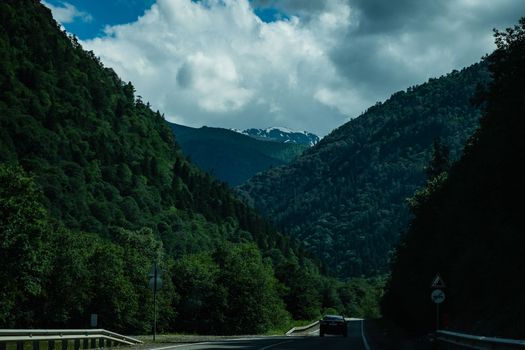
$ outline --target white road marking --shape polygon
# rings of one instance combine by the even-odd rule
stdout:
[[[264,350],[272,348],[272,347],[287,343],[294,341],[292,340],[287,340],[289,341],[285,341],[274,344],[272,344],[268,346],[258,349],[259,350]]]
[[[220,339],[213,341],[197,342],[191,343],[187,343],[156,348],[146,349],[149,350],[162,350],[178,348],[182,347],[186,347],[213,344],[218,342],[231,341],[240,341],[255,340],[266,339],[270,339],[274,336],[268,336],[264,337],[246,337],[242,338],[224,339]],[[257,350],[263,350],[285,343],[293,341],[291,340],[285,341],[280,343],[274,344]]]
[[[210,344],[210,342],[197,342],[193,343],[188,343],[177,345],[168,346],[164,347],[148,349],[146,350],[162,350],[176,348],[187,346],[198,345],[203,345]]]
[[[361,320],[361,333],[364,345],[366,349],[367,350],[371,350],[371,349],[367,341],[364,331],[364,320]]]

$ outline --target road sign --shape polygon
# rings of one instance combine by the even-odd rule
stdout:
[[[153,290],[158,290],[162,288],[163,284],[162,280],[159,275],[158,277],[157,275],[156,282],[156,287],[155,284],[155,278],[153,277],[149,279],[149,288]]]
[[[431,294],[431,298],[434,303],[438,304],[442,303],[445,299],[445,294],[442,290],[438,289],[435,289]]]
[[[446,286],[443,280],[439,274],[436,274],[436,275],[433,280],[431,284],[431,288],[437,289],[441,289],[446,288]]]
[[[149,286],[153,291],[161,289],[163,284],[162,282],[161,273],[160,269],[156,263],[154,264],[153,264],[148,275],[149,279]]]
[[[96,328],[98,323],[98,314],[91,314],[90,322],[90,326],[93,328]]]
[[[153,333],[153,342],[156,338],[157,318],[157,299],[156,295],[158,290],[162,287],[162,280],[160,276],[160,270],[156,261],[152,266],[152,267],[148,275],[149,279],[149,287],[152,289],[154,298],[154,310]]]
[[[148,277],[153,278],[156,276],[160,275],[160,269],[155,262],[152,266],[148,275]]]

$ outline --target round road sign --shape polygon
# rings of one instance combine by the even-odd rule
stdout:
[[[431,294],[431,298],[434,303],[438,304],[442,303],[445,299],[445,294],[442,290],[438,289],[435,289]]]
[[[155,280],[154,278],[150,278],[149,283],[149,288],[153,290],[159,290],[162,288],[163,284],[163,282],[161,278],[159,277],[157,277],[156,282],[156,287],[155,284]]]

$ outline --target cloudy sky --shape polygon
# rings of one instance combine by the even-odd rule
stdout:
[[[112,67],[125,81],[132,81],[139,95],[173,122],[198,127],[205,125],[242,129],[252,127],[282,126],[298,130],[308,130],[322,136],[357,115],[376,102],[385,100],[393,93],[479,61],[483,55],[493,50],[492,28],[503,28],[516,24],[521,16],[525,16],[525,0],[208,0],[44,0],[44,4],[51,9],[55,18],[70,32],[78,36],[85,49],[93,50],[106,66]]]

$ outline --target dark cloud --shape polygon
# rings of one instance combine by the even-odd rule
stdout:
[[[182,65],[182,66],[178,71],[177,73],[176,80],[179,86],[183,88],[187,88],[191,86],[192,85],[193,77],[192,70],[190,66],[186,63]]]
[[[394,90],[405,86],[417,78],[414,73],[405,67],[400,67],[398,62],[398,69],[392,69],[393,62],[380,49],[381,44],[377,42],[378,38],[370,37],[349,40],[330,52],[330,58],[341,75],[351,82],[354,89],[360,90],[362,95],[374,100],[382,99]]]
[[[257,8],[272,8],[279,9],[285,13],[289,15],[306,14],[311,14],[321,12],[326,8],[327,1],[319,1],[315,0],[311,1],[297,0],[253,0],[252,3],[252,7]]]
[[[395,1],[375,0],[348,0],[350,6],[356,13],[359,23],[358,29],[361,34],[366,35],[383,32],[396,32],[406,30],[412,30],[426,25],[434,19],[436,14],[443,12],[447,0],[434,1],[418,0],[399,0]]]
[[[489,2],[482,0],[400,0],[396,1],[374,0],[346,0],[353,12],[354,26],[348,29],[338,45],[330,51],[329,56],[339,73],[353,86],[358,88],[363,96],[378,100],[386,98],[393,92],[425,81],[429,78],[442,75],[453,69],[459,69],[480,60],[483,55],[491,51],[491,28],[496,27],[505,27],[517,22],[520,14],[525,14],[525,1],[502,0]]]
[[[254,0],[249,2],[256,11],[262,9],[269,9],[277,11],[280,15],[275,17],[280,17],[286,19],[288,19],[293,16],[300,18],[302,22],[306,23],[320,14],[326,11],[329,6],[329,1],[315,0]]]

